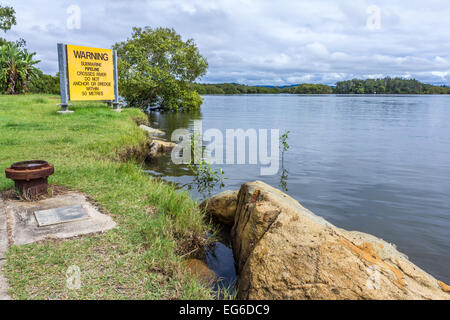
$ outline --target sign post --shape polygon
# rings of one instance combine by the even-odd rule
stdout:
[[[117,54],[115,50],[86,47],[71,45],[58,44],[59,73],[60,77],[61,106],[62,110],[58,113],[68,113],[73,111],[68,110],[69,101],[111,101],[114,110],[119,111],[118,77],[117,64]]]
[[[114,74],[114,93],[113,110],[119,112],[122,110],[119,108],[119,104],[118,85],[118,78],[117,59],[117,54],[116,50],[113,50],[113,54]]]
[[[57,44],[58,54],[59,69],[60,85],[60,90],[61,104],[60,102],[61,110],[57,113],[70,113],[74,111],[68,110],[69,102],[68,104],[69,99],[68,90],[67,67],[67,57],[66,46],[61,43]]]

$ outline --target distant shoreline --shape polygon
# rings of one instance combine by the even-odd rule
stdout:
[[[303,83],[303,84],[288,86],[251,86],[235,83],[203,84],[196,83],[192,84],[193,88],[201,95],[214,94],[239,95],[240,94],[318,94],[370,94],[376,95],[381,94],[416,94],[450,94],[450,87],[444,86],[438,86],[422,83],[414,79],[407,79],[386,77],[382,79],[368,79],[362,80],[356,79],[337,82],[335,86],[320,84]]]

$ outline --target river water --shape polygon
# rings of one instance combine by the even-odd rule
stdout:
[[[181,128],[193,128],[194,120],[201,120],[203,131],[213,128],[219,129],[226,138],[226,129],[279,129],[281,134],[286,131],[290,131],[287,141],[290,147],[284,154],[283,164],[275,175],[261,175],[259,164],[229,165],[213,165],[224,169],[225,187],[216,186],[211,193],[228,189],[237,190],[243,182],[261,180],[273,186],[284,190],[304,206],[339,227],[369,233],[395,244],[399,250],[407,255],[411,261],[442,281],[450,284],[450,96],[399,95],[259,95],[215,96],[203,96],[204,102],[200,111],[171,113],[150,113],[151,125],[166,131],[168,139],[174,129]],[[193,172],[186,166],[173,164],[167,155],[148,165],[148,172],[189,189],[194,197],[201,198],[208,195],[197,192],[193,179]],[[208,262],[228,283],[235,278],[231,250],[220,242],[208,258]]]

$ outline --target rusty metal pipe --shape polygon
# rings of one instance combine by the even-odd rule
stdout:
[[[31,161],[27,161],[14,163],[9,168],[5,169],[6,178],[12,179],[15,183],[15,188],[23,198],[35,197],[47,193],[48,187],[48,177],[54,173],[54,166],[42,160],[35,160]]]

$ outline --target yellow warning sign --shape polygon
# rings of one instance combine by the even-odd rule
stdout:
[[[114,78],[113,55],[112,50],[87,47],[71,45],[67,45],[68,80],[70,100],[114,100]]]

